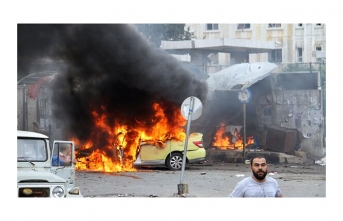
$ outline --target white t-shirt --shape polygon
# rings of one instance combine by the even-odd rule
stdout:
[[[279,186],[277,182],[274,178],[270,177],[266,177],[266,181],[261,183],[256,181],[250,176],[250,177],[245,178],[239,182],[238,182],[236,186],[229,196],[230,197],[277,197],[281,196],[281,192]]]

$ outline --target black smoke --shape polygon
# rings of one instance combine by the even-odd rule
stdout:
[[[117,123],[135,126],[140,122],[145,122],[149,127],[149,119],[153,119],[154,112],[151,107],[154,102],[160,103],[167,112],[168,118],[172,121],[174,111],[180,108],[183,101],[190,96],[195,96],[205,102],[207,91],[206,83],[195,78],[193,74],[182,66],[181,63],[161,49],[152,47],[133,25],[121,24],[18,24],[18,60],[31,60],[50,59],[59,65],[52,67],[60,73],[55,78],[52,84],[53,95],[52,100],[54,117],[62,121],[68,132],[81,140],[86,139],[94,129],[92,110],[100,114],[106,114],[109,126]],[[25,72],[34,68],[20,69],[18,61],[18,71]]]

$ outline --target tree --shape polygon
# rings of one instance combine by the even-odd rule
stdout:
[[[156,47],[160,47],[162,39],[163,40],[173,41],[182,40],[189,40],[191,39],[191,35],[188,27],[186,31],[185,28],[185,24],[136,24],[136,26],[143,36],[145,36],[148,41],[154,46]]]

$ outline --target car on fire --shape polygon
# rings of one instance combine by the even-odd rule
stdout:
[[[142,142],[139,149],[137,158],[133,164],[134,167],[151,166],[165,166],[172,170],[179,170],[182,168],[184,147],[185,141],[179,141],[170,139],[163,143],[156,143]],[[193,133],[189,135],[187,149],[186,160],[186,164],[195,163],[199,163],[205,161],[206,157],[206,151],[203,145],[203,134],[199,133]]]
[[[79,188],[75,186],[75,167],[74,163],[71,163],[74,156],[74,141],[69,141],[55,140],[50,148],[49,137],[43,134],[34,132],[17,130],[17,194],[19,198],[24,197],[40,197],[55,198],[78,197],[83,197]],[[59,158],[61,149],[63,147],[69,147],[71,158],[70,163],[62,165],[58,163],[55,165],[52,164],[52,158],[55,157]]]

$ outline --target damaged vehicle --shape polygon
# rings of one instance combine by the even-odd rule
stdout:
[[[42,197],[55,198],[78,197],[83,197],[79,188],[75,186],[75,166],[73,162],[74,160],[74,141],[54,141],[52,148],[50,148],[48,136],[35,132],[23,131],[17,130],[17,197]],[[66,151],[70,156],[69,162],[62,165],[58,162],[54,167],[52,164],[52,155],[61,161],[62,157],[61,152],[61,148],[70,149]]]
[[[136,161],[133,164],[134,167],[149,166],[165,166],[172,170],[181,170],[182,166],[183,159],[184,145],[185,141],[179,141],[170,139],[163,143],[157,143],[141,142]],[[188,142],[186,158],[186,164],[195,163],[199,163],[205,161],[206,155],[206,151],[203,145],[203,134],[199,133],[191,133],[188,139]]]

